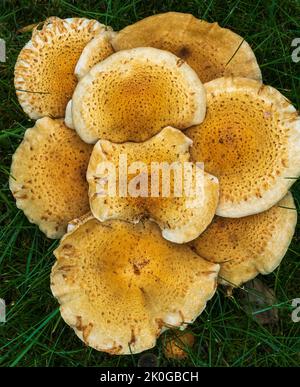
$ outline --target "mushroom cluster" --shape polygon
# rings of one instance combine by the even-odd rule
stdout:
[[[51,291],[60,304],[61,315],[81,340],[95,349],[117,355],[141,352],[154,346],[158,337],[164,330],[175,327],[183,330],[198,317],[214,294],[218,283],[232,287],[238,286],[260,274],[269,274],[279,265],[287,250],[296,226],[297,214],[292,194],[287,191],[300,173],[300,118],[291,103],[273,87],[263,85],[261,72],[252,49],[242,37],[229,30],[186,14],[170,12],[146,18],[117,32],[95,20],[80,18],[60,19],[53,16],[34,29],[31,39],[20,52],[15,68],[15,86],[18,99],[25,113],[36,122],[27,132],[13,156],[9,184],[18,208],[22,209],[30,222],[37,224],[48,238],[62,239],[54,253],[56,260],[51,273]],[[148,169],[153,163],[190,167],[177,175],[169,173],[169,193],[165,195],[163,175],[154,194],[150,191]],[[179,183],[201,176],[192,194],[174,195]],[[123,180],[129,176],[135,194],[129,196]],[[107,189],[111,175],[114,179],[113,195]],[[110,165],[109,177],[102,165]]]

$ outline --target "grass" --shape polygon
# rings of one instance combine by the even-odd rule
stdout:
[[[7,322],[0,325],[0,366],[132,366],[138,363],[140,355],[113,357],[85,347],[62,320],[58,310],[58,306],[49,289],[49,273],[54,261],[52,252],[58,242],[49,240],[33,225],[28,222],[21,211],[17,209],[8,187],[8,177],[12,155],[22,138],[24,131],[33,124],[23,113],[16,99],[13,84],[13,69],[16,58],[21,48],[30,37],[30,32],[18,33],[20,28],[54,15],[62,17],[83,16],[97,19],[112,26],[116,30],[151,14],[172,10],[192,13],[196,16],[232,29],[244,37],[252,45],[262,69],[264,82],[277,88],[300,109],[300,63],[293,63],[291,59],[292,48],[291,43],[295,37],[300,37],[300,4],[298,0],[224,0],[172,1],[111,0],[101,1],[84,0],[75,2],[63,0],[51,1],[0,1],[0,38],[5,39],[7,46],[7,63],[0,63],[0,220],[0,297],[7,301]],[[156,348],[149,351],[157,356],[159,365],[226,366],[296,366],[300,364],[300,323],[293,323],[291,319],[291,300],[300,296],[300,229],[298,224],[295,236],[283,262],[275,272],[260,279],[275,290],[279,312],[279,322],[271,326],[262,326],[244,312],[237,292],[227,298],[224,289],[220,288],[203,313],[189,329],[196,335],[196,342],[187,359],[183,361],[167,360],[162,353],[166,334],[161,337]],[[299,211],[300,197],[300,183],[298,179],[292,189]]]

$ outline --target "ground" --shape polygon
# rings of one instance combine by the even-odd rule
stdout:
[[[54,261],[53,250],[58,243],[48,239],[18,211],[8,188],[8,178],[12,155],[22,138],[24,131],[33,124],[23,113],[16,99],[13,84],[13,70],[16,58],[21,48],[30,37],[30,32],[18,32],[21,28],[54,15],[61,17],[83,16],[96,19],[111,26],[117,30],[146,16],[171,10],[191,13],[210,22],[217,21],[222,26],[229,28],[243,36],[252,45],[262,70],[264,82],[277,88],[300,109],[300,63],[294,63],[291,57],[293,49],[291,45],[294,38],[300,38],[300,0],[245,0],[151,1],[134,0],[78,1],[31,1],[27,0],[13,1],[0,0],[0,37],[7,42],[7,63],[0,63],[0,209],[0,297],[7,301],[7,322],[0,324],[0,366],[136,366],[141,355],[114,357],[85,347],[61,319],[56,300],[52,297],[49,286],[49,273]],[[226,297],[224,289],[220,288],[203,313],[189,329],[196,337],[196,341],[186,360],[167,360],[162,353],[167,333],[160,338],[156,347],[148,352],[155,354],[159,365],[224,366],[298,366],[300,361],[300,324],[291,320],[291,300],[300,297],[300,229],[298,225],[294,239],[280,267],[271,275],[259,278],[275,291],[280,320],[271,325],[261,325],[243,309],[240,294],[247,290],[234,291],[233,297]],[[298,208],[300,203],[300,183],[298,179],[292,189]]]

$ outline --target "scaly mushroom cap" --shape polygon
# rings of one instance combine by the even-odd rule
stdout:
[[[89,72],[92,67],[96,64],[107,58],[109,56],[115,52],[110,42],[113,37],[114,37],[116,33],[112,31],[103,31],[98,35],[93,38],[84,48],[75,68],[75,74],[79,80],[80,79]]]
[[[31,118],[36,119],[46,116],[55,117],[63,117],[68,100],[71,98],[77,81],[74,71],[77,62],[84,48],[89,41],[106,27],[95,20],[91,20],[83,18],[72,18],[63,20],[56,17],[51,17],[45,21],[43,28],[40,30],[35,27],[31,39],[20,52],[15,67],[15,77],[14,79],[17,97],[23,109]]]
[[[177,243],[185,243],[197,237],[208,225],[212,221],[218,202],[218,182],[216,178],[199,169],[195,164],[191,163],[192,184],[195,188],[197,171],[199,175],[199,191],[188,192],[183,185],[189,172],[185,172],[185,164],[190,158],[189,149],[191,142],[182,132],[168,126],[151,139],[143,143],[132,143],[115,144],[105,140],[98,141],[93,150],[87,172],[87,179],[89,183],[89,193],[91,210],[94,216],[101,221],[112,219],[120,219],[135,223],[145,216],[155,221],[161,227],[164,238]],[[153,162],[169,166],[176,161],[181,169],[177,175],[165,169],[165,174],[159,170],[157,175],[159,179],[155,187],[155,176],[150,174],[154,169]],[[116,191],[109,191],[109,179],[113,175],[116,182]],[[128,174],[128,183],[125,188],[126,191],[118,189],[123,184],[121,176]],[[102,168],[104,162],[111,162],[116,172]],[[131,170],[134,162],[138,162],[137,169]],[[124,165],[125,159],[120,158],[125,156],[127,160],[127,166]],[[129,191],[132,186],[136,190]],[[175,191],[181,187],[182,191]]]
[[[65,235],[54,253],[57,259],[51,273],[51,290],[61,305],[61,314],[66,323],[70,325],[81,340],[97,350],[119,355],[141,352],[154,346],[157,338],[163,330],[175,326],[184,329],[188,323],[192,323],[205,307],[206,303],[214,294],[219,266],[206,261],[200,257],[187,246],[173,244],[163,239],[157,226],[153,223],[148,221],[134,225],[126,222],[116,221],[101,223],[94,218],[85,218],[83,222],[76,225],[72,232]]]
[[[259,274],[269,274],[279,265],[287,250],[293,236],[297,220],[297,213],[291,193],[288,193],[281,201],[270,209],[262,213],[237,219],[216,217],[204,233],[192,243],[197,253],[210,261],[221,265],[219,276],[219,280],[223,284],[231,286],[237,286],[252,279]]]
[[[41,230],[50,238],[59,238],[65,233],[68,221],[84,214],[89,210],[88,193],[88,186],[85,176],[90,155],[92,150],[91,146],[81,141],[74,130],[68,129],[61,120],[53,120],[46,117],[37,121],[34,127],[27,130],[23,139],[13,156],[9,183],[11,192],[16,200],[17,207],[23,210],[29,221],[38,225]]]
[[[77,132],[85,142],[94,143],[100,138],[116,142],[135,141],[145,141],[168,125],[183,129],[200,122],[205,118],[206,100],[203,86],[195,73],[185,62],[168,52],[152,48],[137,48],[116,53],[94,66],[86,76],[80,80],[73,95],[72,109],[73,123]]]
[[[222,28],[216,23],[209,23],[203,20],[200,20],[189,14],[170,12],[148,17],[132,25],[126,27],[118,33],[112,41],[112,45],[116,51],[138,47],[150,46],[169,51],[186,61],[197,73],[202,82],[206,82],[224,76],[238,76],[261,80],[261,72],[256,60],[254,53],[248,43],[240,36],[228,29]]]
[[[194,142],[191,151],[192,161],[202,161],[206,170],[217,177],[220,182],[220,200],[217,210],[217,215],[228,217],[240,217],[255,214],[269,209],[283,197],[300,173],[300,120],[297,112],[287,99],[275,89],[269,86],[265,86],[256,81],[243,78],[221,78],[205,84],[207,95],[207,112],[205,120],[202,124],[188,129],[186,133]]]

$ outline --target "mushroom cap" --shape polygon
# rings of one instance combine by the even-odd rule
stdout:
[[[75,68],[75,74],[79,80],[80,79],[89,72],[92,67],[96,64],[107,58],[109,56],[115,52],[110,42],[113,37],[114,37],[116,33],[112,31],[108,30],[109,31],[104,31],[94,37],[84,48]]]
[[[42,29],[34,28],[31,40],[26,44],[19,54],[15,67],[15,76],[14,80],[17,96],[24,111],[31,119],[37,119],[46,116],[55,117],[59,118],[64,116],[66,105],[73,93],[77,80],[74,74],[74,69],[84,47],[94,36],[105,29],[105,26],[96,21],[83,18],[76,18],[62,19],[55,17],[51,17],[45,21]]]
[[[126,27],[118,33],[112,41],[113,46],[116,51],[144,46],[150,46],[169,51],[186,61],[197,73],[202,82],[207,82],[223,76],[236,76],[262,80],[261,73],[254,54],[248,43],[240,36],[228,29],[222,28],[216,23],[209,23],[203,20],[199,20],[190,14],[171,12],[148,17],[132,25]]]
[[[89,184],[89,194],[91,211],[96,218],[101,221],[112,219],[120,219],[135,223],[143,217],[147,217],[156,222],[162,230],[163,237],[173,242],[184,243],[196,238],[211,222],[215,213],[218,202],[218,183],[217,179],[201,170],[197,170],[195,163],[191,163],[192,184],[195,184],[197,171],[199,173],[199,191],[188,192],[183,185],[186,174],[185,163],[189,161],[190,156],[189,149],[192,141],[180,131],[171,127],[166,127],[160,133],[143,143],[131,143],[115,144],[105,140],[99,140],[94,147],[90,160],[87,172],[87,180]],[[109,191],[108,173],[115,173],[116,185],[116,191]],[[159,171],[159,180],[155,188],[155,180],[153,162],[162,167],[167,166],[163,173],[161,168]],[[181,178],[167,170],[175,161],[181,170],[177,173]],[[125,194],[117,188],[122,184],[122,178],[126,173],[128,177]],[[108,171],[101,166],[108,161],[115,167],[115,171]],[[130,168],[135,162],[144,163],[135,171]],[[138,192],[129,190],[133,183],[134,188],[140,184]],[[127,158],[126,166],[120,155]],[[146,181],[147,186],[141,186]],[[182,191],[175,191],[181,187]]]
[[[280,200],[286,193],[300,173],[300,119],[296,110],[286,98],[275,89],[269,86],[265,86],[256,81],[244,78],[221,78],[205,84],[207,95],[207,112],[205,120],[201,125],[189,128],[186,133],[193,141],[191,156],[194,161],[204,161],[205,170],[219,178],[220,184],[220,199],[216,215],[227,217],[238,217],[247,216],[267,210]]]
[[[288,193],[282,200],[270,209],[261,213],[241,218],[224,218],[216,216],[211,224],[204,233],[191,243],[195,251],[209,261],[220,264],[219,280],[222,284],[232,286],[237,286],[250,280],[260,273],[263,274],[269,274],[278,267],[288,248],[294,233],[297,221],[297,213],[293,199],[292,194]]]
[[[193,347],[195,340],[195,336],[190,332],[174,332],[176,333],[172,337],[168,337],[164,346],[164,350],[163,350],[165,357],[169,359],[173,359],[182,360],[187,358],[189,353],[189,350]]]
[[[41,230],[50,238],[59,238],[64,234],[69,221],[89,211],[88,186],[85,176],[90,155],[93,147],[82,142],[74,130],[67,128],[61,120],[56,120],[46,117],[38,120],[33,128],[27,129],[23,140],[13,155],[9,185],[16,202],[17,207],[23,210],[29,221],[38,225]]]
[[[73,95],[72,109],[73,121],[76,130],[82,139],[88,143],[94,143],[100,138],[116,142],[135,141],[144,141],[157,133],[164,127],[170,125],[182,129],[201,122],[205,118],[206,100],[204,88],[194,71],[183,61],[171,53],[153,48],[144,47],[115,53],[93,67],[85,77],[80,80]]]
[[[148,221],[134,225],[127,222],[113,221],[102,223],[93,218],[85,218],[82,223],[78,223],[72,231],[64,236],[54,253],[57,259],[51,273],[51,290],[59,302],[62,317],[74,330],[77,336],[88,345],[98,350],[118,355],[142,352],[154,346],[157,338],[163,330],[176,326],[184,329],[188,323],[192,323],[205,307],[207,301],[214,295],[219,265],[205,261],[185,245],[177,245],[162,239],[158,226]]]

